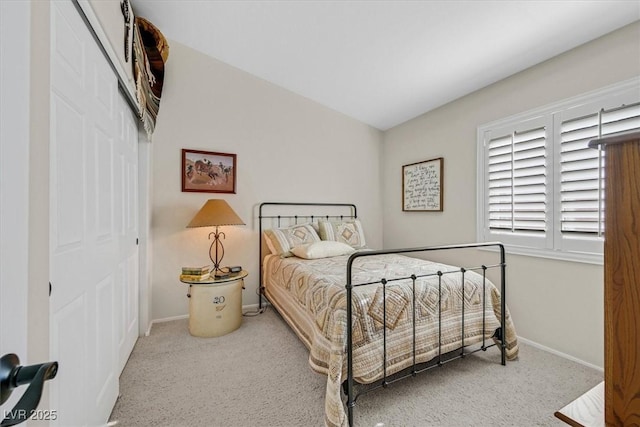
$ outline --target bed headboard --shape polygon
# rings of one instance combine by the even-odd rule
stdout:
[[[259,281],[259,309],[262,309],[262,301],[264,289],[263,276],[263,262],[268,250],[263,242],[263,231],[267,229],[285,227],[297,224],[309,223],[313,223],[323,219],[353,219],[357,218],[357,208],[355,204],[345,203],[323,203],[301,202],[264,202],[259,205]]]

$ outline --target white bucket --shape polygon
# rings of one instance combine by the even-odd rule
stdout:
[[[218,337],[229,333],[239,328],[242,322],[242,295],[243,279],[217,284],[191,284],[190,289],[189,314],[189,331],[191,335],[199,337]]]

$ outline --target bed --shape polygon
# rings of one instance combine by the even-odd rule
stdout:
[[[363,394],[477,351],[484,351],[493,346],[500,348],[502,364],[517,357],[518,349],[515,331],[505,304],[504,249],[500,243],[487,243],[386,250],[368,250],[356,206],[352,204],[264,202],[259,207],[260,237],[260,307],[263,294],[309,350],[309,362],[312,370],[327,376],[325,400],[325,424],[331,426],[354,425],[353,413],[357,397]],[[499,262],[491,265],[461,267],[432,262],[419,257],[428,252],[471,248],[494,245],[500,256]],[[493,268],[499,271],[501,286],[499,290],[486,276]],[[313,213],[301,215],[302,208],[314,209]],[[332,212],[324,215],[317,210]]]

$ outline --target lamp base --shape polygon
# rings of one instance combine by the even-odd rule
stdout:
[[[222,232],[218,232],[220,231],[217,225],[215,232],[211,232],[209,235],[209,240],[213,234],[213,240],[210,247],[209,254],[211,260],[213,264],[213,269],[215,276],[219,273],[223,273],[220,268],[221,262],[224,256],[224,248],[222,243],[222,239],[224,239],[226,235]]]
[[[230,277],[231,277],[232,274],[230,272],[216,271],[213,276],[215,280],[224,279]]]

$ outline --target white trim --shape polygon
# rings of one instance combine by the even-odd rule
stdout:
[[[189,316],[189,314],[183,314],[185,315],[181,315],[164,318],[152,320],[149,325],[149,327],[145,334],[145,336],[149,336],[151,332],[152,326],[157,323],[163,323],[178,320],[187,319]]]
[[[518,341],[544,351],[580,364],[598,371],[604,374],[604,368],[598,366],[575,357],[548,347],[531,340],[518,336]]]
[[[161,323],[185,319],[189,317],[189,314],[185,314],[183,315],[173,316],[165,318],[157,319],[151,321],[145,334],[145,336],[149,336],[151,332],[152,326],[157,323]],[[254,304],[242,305],[242,311],[243,315],[248,311],[258,311],[258,303]],[[263,308],[270,305],[267,301],[263,301]]]
[[[135,86],[127,74],[117,56],[99,20],[89,2],[89,0],[77,0],[78,4],[81,8],[103,47],[120,78],[124,82],[126,82],[126,89],[129,94],[131,99],[134,100],[139,111],[141,110],[137,100],[135,89]]]
[[[31,27],[32,7],[29,2],[2,2],[0,4],[0,47],[3,65],[0,71],[0,153],[0,231],[1,237],[0,246],[0,354],[15,353],[26,366],[30,361],[28,351],[29,320],[34,318],[30,313],[28,304],[29,282],[29,271],[35,268],[29,261],[29,243],[30,179],[32,175],[30,169],[30,125]],[[6,404],[8,409],[18,401],[19,396],[14,395]]]
[[[259,309],[259,305],[260,304],[257,303],[253,304],[243,305],[242,308],[243,315],[247,313],[247,312],[251,312],[256,313]],[[271,305],[268,301],[264,300],[263,299],[262,305],[264,311],[264,308]]]
[[[517,127],[523,123],[544,118],[547,122],[551,116],[552,121],[547,123],[548,129],[555,137],[557,133],[556,115],[560,112],[564,112],[588,105],[610,103],[612,99],[627,95],[640,88],[640,78],[639,76],[570,98],[477,126],[477,141],[476,210],[476,241],[502,241],[510,253],[521,255],[602,265],[603,259],[601,238],[583,238],[561,235],[558,228],[559,201],[557,196],[559,181],[556,157],[559,150],[557,141],[552,138],[553,147],[548,147],[547,154],[554,175],[549,175],[547,183],[552,205],[547,216],[548,226],[544,239],[547,245],[538,245],[533,238],[524,233],[504,233],[487,229],[488,195],[487,191],[488,173],[488,152],[487,141],[494,130],[507,127]],[[553,222],[548,222],[551,216]]]
[[[506,255],[512,255],[530,256],[555,260],[577,262],[598,265],[603,265],[604,257],[600,254],[571,252],[549,249],[544,249],[518,246],[502,242],[505,248]],[[498,249],[491,247],[481,247],[477,249],[484,251],[497,252]],[[498,238],[494,239],[495,240],[501,240]]]
[[[242,310],[243,314],[248,311],[257,311],[259,306],[260,305],[256,303],[254,304],[244,305],[242,306]],[[263,302],[263,306],[265,305]]]
[[[139,335],[148,336],[151,328],[151,323],[152,263],[151,249],[152,245],[151,218],[151,209],[152,180],[151,176],[152,166],[152,146],[148,139],[148,135],[137,120],[138,136],[138,213],[139,265]]]
[[[182,315],[172,316],[164,318],[157,319],[151,320],[151,324],[159,323],[163,323],[171,321],[184,319],[189,317],[189,314],[184,314]]]
[[[476,198],[476,241],[479,242],[485,241],[484,230],[485,232],[485,216],[487,199],[485,191],[487,168],[487,158],[488,154],[484,147],[485,143],[485,135],[488,131],[480,127],[477,128],[476,141]]]

